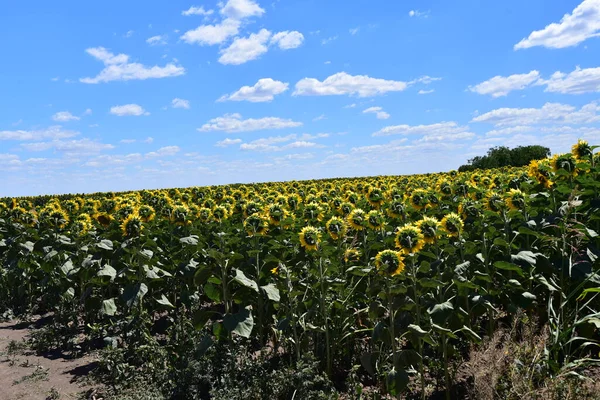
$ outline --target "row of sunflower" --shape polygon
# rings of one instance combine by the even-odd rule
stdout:
[[[196,328],[219,340],[229,341],[237,337],[251,338],[263,345],[275,344],[291,354],[316,353],[329,376],[346,376],[358,367],[394,394],[408,389],[424,395],[429,384],[451,387],[449,357],[461,358],[460,349],[496,331],[502,316],[524,310],[547,321],[558,304],[568,308],[557,292],[573,298],[595,285],[590,276],[597,268],[598,228],[599,158],[590,144],[579,140],[570,153],[532,162],[529,166],[473,172],[265,183],[68,196],[47,199],[17,198],[0,200],[0,307],[18,312],[54,311],[60,320],[62,314],[86,334],[100,331],[125,343],[132,338],[117,321],[133,317],[149,333],[154,320],[140,317],[166,312],[177,318],[191,318]],[[552,364],[552,373],[574,358],[590,358],[587,348],[570,345],[567,359],[562,352]],[[593,298],[579,314],[600,308]],[[578,335],[592,341],[599,339],[580,328]],[[224,312],[214,312],[215,303],[224,305]],[[444,360],[426,365],[426,360]]]

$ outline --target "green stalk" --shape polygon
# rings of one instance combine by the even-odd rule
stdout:
[[[328,318],[325,306],[325,302],[326,292],[324,282],[325,278],[322,263],[322,259],[320,256],[319,261],[320,282],[321,294],[320,299],[322,316],[324,321],[325,336],[326,342],[326,372],[328,376],[331,376],[331,368],[332,370],[331,357],[330,338],[328,326]]]
[[[415,263],[414,259],[414,255],[411,256],[412,276],[412,283],[414,295],[414,299],[416,308],[416,316],[417,324],[420,328],[421,319],[420,312],[420,304],[419,297],[417,293],[417,272]],[[419,336],[418,341],[418,352],[420,356],[419,367],[420,378],[421,388],[421,398],[425,400],[425,381],[424,372],[423,349],[423,343],[421,338]]]

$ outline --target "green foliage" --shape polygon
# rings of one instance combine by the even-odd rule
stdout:
[[[546,147],[538,145],[531,145],[529,146],[519,146],[513,149],[503,146],[492,147],[488,150],[487,155],[481,156],[477,156],[468,160],[468,164],[460,166],[458,170],[461,172],[472,171],[480,169],[491,169],[505,167],[521,167],[527,165],[533,160],[537,160],[546,158],[550,156],[550,149]]]

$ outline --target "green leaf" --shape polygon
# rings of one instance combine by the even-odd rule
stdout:
[[[195,311],[192,317],[192,321],[194,326],[196,330],[202,330],[206,325],[210,319],[214,317],[217,318],[222,314],[214,311],[204,310],[199,309]]]
[[[101,313],[105,315],[112,316],[114,316],[117,310],[117,309],[114,298],[112,298],[107,300],[103,300],[101,309]]]
[[[150,267],[144,264],[143,268],[145,272],[148,279],[160,279],[166,276],[168,277],[172,276],[170,273],[157,267]]]
[[[254,281],[250,279],[245,276],[244,272],[238,269],[235,269],[236,276],[233,279],[237,282],[244,286],[249,288],[257,292],[258,293],[259,291],[258,284]]]
[[[224,326],[229,332],[234,333],[245,338],[249,338],[251,334],[254,325],[254,321],[251,313],[251,309],[248,307],[241,310],[235,314],[229,314],[225,315],[223,322]]]
[[[63,292],[63,297],[67,299],[73,299],[75,295],[75,290],[73,287],[69,287],[65,292],[64,294]]]
[[[148,288],[145,283],[140,283],[135,284],[127,286],[124,291],[122,296],[128,307],[130,308],[139,303],[147,292],[148,292]]]
[[[97,247],[102,249],[112,251],[113,249],[113,242],[109,240],[105,239],[102,239],[97,245]]]
[[[516,261],[522,261],[534,266],[536,265],[536,259],[539,254],[534,253],[530,251],[521,251],[515,255],[511,255],[511,260]]]
[[[107,264],[105,264],[102,269],[97,272],[97,276],[100,277],[108,276],[112,282],[114,280],[117,274],[117,272],[111,265]]]
[[[180,242],[184,244],[191,245],[197,245],[198,243],[198,236],[196,235],[190,235],[192,236],[181,238],[180,237]]]
[[[600,293],[600,287],[596,287],[594,288],[590,288],[586,289],[581,293],[577,299],[578,300],[582,300],[590,293]]]
[[[157,299],[156,302],[159,304],[169,308],[173,308],[174,309],[175,307],[168,299],[163,293],[161,296],[161,299]]]
[[[30,241],[26,241],[25,243],[20,243],[19,246],[25,249],[29,252],[33,252],[34,248],[34,243]]]
[[[360,358],[361,364],[366,371],[372,376],[376,376],[376,371],[377,361],[379,357],[379,352],[366,352],[368,353],[363,353]]]
[[[69,276],[73,273],[77,271],[74,266],[71,260],[67,260],[60,268],[63,273],[65,276]]]
[[[268,298],[273,301],[278,302],[280,301],[280,293],[277,287],[272,283],[261,287],[265,292]]]
[[[465,334],[472,342],[479,343],[481,342],[482,338],[476,333],[469,328],[465,326],[462,327],[464,328],[459,329],[453,333],[461,332]]]
[[[408,327],[409,330],[414,333],[418,336],[423,336],[429,333],[430,332],[423,330],[420,326],[413,324],[408,325]]]
[[[432,329],[439,333],[455,339],[457,338],[455,334],[449,329],[443,327],[436,324],[432,324]]]
[[[196,270],[194,274],[194,284],[198,286],[201,286],[205,284],[211,276],[212,274],[212,270],[209,266],[205,265],[200,265]]]
[[[508,271],[512,271],[516,272],[519,276],[523,277],[524,275],[521,267],[515,264],[504,261],[496,261],[493,266],[499,269]]]
[[[208,298],[215,302],[221,302],[221,292],[215,285],[208,283],[204,285],[204,292]]]
[[[441,324],[445,322],[450,316],[454,310],[453,304],[446,300],[446,302],[434,305],[428,312],[435,324]]]
[[[153,255],[154,255],[153,251],[152,251],[148,249],[144,249],[139,252],[140,256],[141,255],[147,259],[149,260],[152,259]]]
[[[394,366],[386,375],[386,382],[388,391],[392,396],[396,396],[404,391],[407,387],[409,383],[409,377],[407,373],[403,370],[397,371]]]

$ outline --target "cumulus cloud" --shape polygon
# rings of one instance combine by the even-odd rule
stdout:
[[[164,35],[155,35],[157,36],[153,36],[147,39],[146,42],[147,43],[153,46],[156,45],[163,45],[167,44],[167,37]]]
[[[388,126],[372,134],[372,136],[406,135],[427,135],[436,136],[461,134],[465,132],[469,132],[469,127],[460,125],[453,121],[448,122],[444,122],[426,125],[410,125],[404,124],[400,125]]]
[[[150,113],[145,110],[140,105],[134,104],[128,104],[124,105],[115,106],[111,107],[110,112],[111,114],[119,116],[134,116],[149,115]]]
[[[209,10],[205,10],[203,6],[199,6],[199,7],[195,6],[191,6],[190,8],[180,13],[184,16],[198,15],[207,16],[214,14],[214,10],[210,9]]]
[[[403,91],[408,87],[407,82],[373,78],[366,75],[350,75],[345,72],[341,72],[330,76],[323,81],[312,78],[305,78],[296,83],[294,95],[311,95],[315,96],[336,95],[356,95],[360,97],[369,97],[384,94],[388,92]]]
[[[534,85],[539,81],[540,77],[539,71],[533,70],[525,74],[515,74],[505,77],[501,76],[497,76],[473,86],[469,86],[469,90],[476,93],[484,95],[490,95],[495,98],[505,96],[512,91],[518,90],[522,90],[530,86]]]
[[[580,67],[576,67],[576,69],[568,74],[557,71],[547,80],[540,81],[540,83],[546,85],[545,91],[566,94],[580,94],[594,92],[600,92],[600,67],[581,69]]]
[[[241,114],[235,113],[233,114],[226,114],[223,116],[212,119],[197,130],[202,132],[213,131],[221,131],[230,133],[254,131],[272,129],[280,129],[298,127],[303,123],[294,121],[290,119],[284,119],[276,117],[267,117],[256,119],[251,118],[243,120]]]
[[[288,89],[289,84],[269,78],[258,79],[256,84],[252,86],[244,86],[232,94],[223,96],[217,101],[238,101],[261,102],[269,102],[273,100],[275,96],[284,92]]]
[[[190,109],[190,104],[189,100],[186,100],[178,98],[174,98],[172,101],[172,107],[175,108]]]
[[[565,104],[547,102],[540,108],[499,108],[477,116],[471,121],[476,122],[481,122],[493,124],[497,126],[511,126],[539,124],[582,124],[600,122],[600,106],[595,102],[591,102],[583,106],[579,109],[573,106]]]
[[[271,39],[271,44],[277,44],[281,50],[293,49],[302,45],[304,38],[303,34],[297,31],[282,31],[274,35]]]
[[[21,145],[26,150],[34,152],[38,152],[50,150],[54,150],[72,156],[84,155],[97,153],[106,150],[114,149],[114,146],[110,144],[106,144],[86,138],[78,140],[53,140],[49,142],[43,142],[25,143]]]
[[[236,19],[241,19],[253,17],[258,17],[262,16],[266,12],[258,5],[256,1],[252,0],[228,0],[220,10],[220,13],[226,17]]]
[[[384,111],[382,107],[370,107],[366,109],[361,113],[372,113],[376,114],[376,118],[379,119],[388,119],[391,115]]]
[[[222,44],[230,38],[238,34],[241,23],[239,20],[227,18],[217,24],[211,25],[202,25],[192,30],[185,32],[180,38],[188,44],[213,45]]]
[[[58,112],[53,115],[52,118],[54,121],[61,122],[66,122],[74,120],[80,120],[80,118],[71,114],[70,112],[66,111],[61,111],[63,112]]]
[[[217,147],[226,147],[242,143],[242,140],[240,139],[234,139],[226,138],[226,139],[219,141],[214,145]]]
[[[81,83],[94,84],[103,82],[136,80],[155,79],[179,76],[185,74],[185,68],[172,63],[167,64],[163,67],[157,66],[148,67],[140,63],[129,62],[129,55],[121,54],[116,55],[103,47],[89,48],[85,51],[90,55],[103,63],[105,67],[97,76],[92,78],[88,77],[79,79]]]
[[[48,128],[39,130],[29,130],[31,131],[24,130],[4,131],[0,131],[0,140],[28,141],[49,139],[54,140],[70,138],[79,135],[79,132],[63,130],[61,126],[53,126]]]
[[[536,46],[540,46],[557,49],[575,46],[587,39],[600,36],[600,1],[596,0],[585,0],[569,14],[564,15],[559,23],[551,23],[541,30],[533,31],[528,37],[523,39],[513,47],[516,50],[530,48]]]
[[[151,158],[159,157],[164,156],[173,156],[177,154],[181,149],[177,146],[167,146],[161,148],[154,152],[150,152],[145,155],[146,157]]]
[[[247,37],[239,37],[234,40],[229,47],[226,48],[221,51],[221,56],[218,61],[223,64],[239,65],[255,59],[268,51],[267,43],[271,37],[271,32],[266,29],[261,29],[258,33],[254,33]]]

